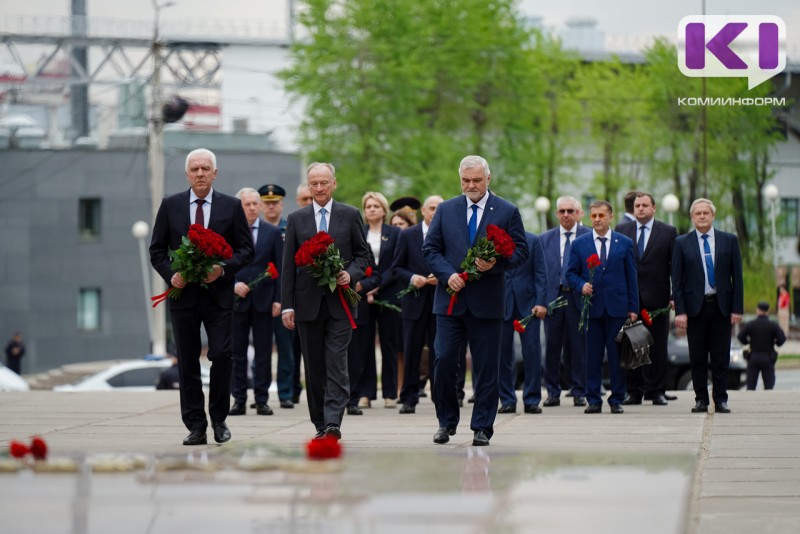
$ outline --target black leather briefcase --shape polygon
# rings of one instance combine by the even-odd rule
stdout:
[[[652,335],[642,321],[637,321],[633,323],[626,322],[621,329],[615,339],[620,345],[620,366],[624,369],[628,370],[637,368],[651,363],[649,355],[652,346],[654,342]]]

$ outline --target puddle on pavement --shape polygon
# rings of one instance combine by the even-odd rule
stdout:
[[[550,453],[474,447],[433,450],[356,450],[335,461],[307,461],[297,451],[252,447],[193,452],[183,457],[150,457],[146,467],[130,473],[93,473],[87,461],[79,461],[79,471],[71,474],[36,473],[29,471],[0,475],[0,489],[4,496],[4,524],[16,532],[135,532],[172,533],[185,529],[194,532],[312,533],[459,532],[572,532],[591,529],[592,534],[614,532],[682,533],[695,459],[690,455]]]

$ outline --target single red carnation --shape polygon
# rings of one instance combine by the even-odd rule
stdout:
[[[652,319],[649,313],[646,309],[642,309],[640,314],[643,321],[645,325],[650,326],[652,326]]]
[[[310,459],[320,460],[338,458],[342,455],[342,447],[338,439],[334,436],[330,434],[326,434],[323,438],[310,440],[306,445],[307,457]]]
[[[47,458],[48,448],[44,439],[38,436],[34,436],[32,439],[30,450],[36,460],[43,460]]]
[[[599,257],[597,254],[593,254],[586,259],[588,269],[593,269],[599,267],[601,264]]]
[[[277,279],[279,276],[278,270],[273,262],[269,262],[268,265],[267,270],[268,276],[272,279]]]
[[[25,444],[15,440],[9,441],[9,453],[12,457],[17,458],[23,458],[31,452],[30,448]]]
[[[524,333],[526,329],[526,327],[518,320],[514,320],[513,325],[514,330],[519,333]]]

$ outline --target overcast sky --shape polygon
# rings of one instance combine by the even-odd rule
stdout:
[[[572,16],[589,16],[597,19],[599,28],[608,33],[617,34],[674,34],[679,21],[686,15],[701,14],[702,0],[660,0],[656,1],[636,0],[559,0],[555,1],[520,0],[520,12],[532,16],[542,16],[547,27],[562,28],[565,20]],[[285,24],[288,10],[286,0],[175,0],[175,5],[161,11],[163,20],[202,19],[267,20]],[[800,46],[800,0],[706,0],[706,13],[712,14],[776,15],[784,19],[787,26],[787,39],[792,46]],[[89,16],[151,20],[153,12],[152,0],[87,0]],[[67,15],[71,0],[0,0],[0,12],[4,15]]]

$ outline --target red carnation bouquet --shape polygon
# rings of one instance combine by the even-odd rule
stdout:
[[[648,311],[647,309],[642,309],[640,314],[642,320],[646,326],[652,326],[653,322],[651,320],[661,315],[666,314],[670,312],[672,308],[671,306],[667,306],[662,308],[658,308],[652,311]]]
[[[13,440],[9,441],[8,453],[12,458],[23,459],[29,454],[33,456],[35,460],[44,460],[47,458],[48,448],[44,439],[38,436],[34,436],[31,441],[30,447],[21,441]]]
[[[516,244],[507,232],[498,226],[489,224],[486,229],[486,234],[477,237],[472,247],[468,249],[467,254],[460,266],[464,271],[458,274],[465,282],[480,279],[483,273],[479,271],[475,263],[476,258],[480,258],[487,261],[500,257],[508,259],[512,256],[516,248]],[[447,315],[451,315],[453,306],[457,300],[457,294],[448,287],[447,291],[451,296]]]
[[[171,268],[179,272],[186,283],[199,283],[204,287],[208,287],[203,281],[213,269],[214,265],[224,265],[223,261],[232,257],[232,249],[222,236],[217,233],[198,224],[192,224],[189,229],[188,235],[183,237],[180,247],[176,250],[170,250],[168,254],[172,261]],[[170,287],[167,291],[159,295],[151,297],[154,307],[169,298],[176,299],[180,298],[182,288]]]
[[[341,301],[350,321],[352,327],[356,328],[354,321],[348,305],[354,306],[361,300],[361,296],[349,286],[337,286],[336,279],[337,273],[344,269],[344,262],[339,251],[334,244],[334,240],[327,232],[321,231],[302,244],[295,254],[295,262],[298,267],[309,267],[312,275],[319,280],[318,285],[326,287],[332,292],[338,292]]]
[[[588,330],[588,325],[587,321],[588,315],[588,309],[591,303],[590,302],[592,295],[583,295],[583,300],[579,324],[578,327],[579,332],[584,331],[584,325]],[[598,254],[593,254],[587,258],[586,263],[589,270],[589,278],[588,283],[592,284],[595,271],[601,264]]]
[[[269,262],[266,270],[261,273],[247,283],[248,288],[252,289],[266,279],[277,279],[279,275],[277,268],[273,262]],[[234,301],[237,302],[242,298],[237,295],[234,297]]]

